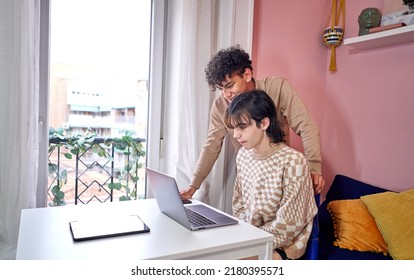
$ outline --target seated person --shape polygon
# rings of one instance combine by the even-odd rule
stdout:
[[[238,95],[230,104],[226,111],[225,118],[226,125],[233,129],[233,136],[243,147],[237,152],[236,163],[237,173],[235,182],[232,206],[234,216],[274,235],[274,248],[273,259],[298,259],[304,254],[308,240],[312,231],[313,219],[317,212],[312,183],[308,163],[304,155],[283,143],[284,134],[277,121],[275,103],[264,91],[255,90]]]

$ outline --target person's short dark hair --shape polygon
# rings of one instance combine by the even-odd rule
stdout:
[[[253,70],[252,65],[249,54],[244,51],[238,44],[229,48],[221,50],[212,57],[205,70],[206,80],[212,91],[215,91],[217,86],[218,86],[225,80],[225,76],[227,75],[231,76],[235,74],[242,76],[246,68]]]
[[[266,133],[271,140],[272,143],[277,143],[284,142],[284,132],[281,130],[280,125],[277,119],[275,104],[268,94],[261,90],[253,90],[239,95],[234,98],[227,109],[225,115],[225,123],[228,127],[233,128],[238,124],[245,123],[252,124],[252,120],[254,121],[257,127],[259,127],[262,120],[267,117],[270,121],[269,127],[267,128]]]

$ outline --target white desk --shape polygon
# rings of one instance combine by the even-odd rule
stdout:
[[[239,224],[211,229],[196,231],[190,231],[160,212],[154,199],[86,205],[69,206],[46,208],[26,209],[22,210],[21,217],[16,259],[25,260],[41,259],[46,260],[59,259],[63,260],[78,259],[113,259],[118,258],[131,260],[136,259],[216,259],[238,259],[259,254],[259,259],[272,259],[272,235],[240,220]],[[69,227],[69,221],[76,220],[83,217],[92,216],[96,217],[107,213],[136,214],[150,227],[151,232],[124,236],[78,242],[73,242]]]

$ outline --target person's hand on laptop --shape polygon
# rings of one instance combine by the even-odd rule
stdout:
[[[185,200],[190,199],[191,199],[195,192],[196,192],[197,188],[192,185],[191,185],[185,190],[180,190],[180,193],[181,199]]]

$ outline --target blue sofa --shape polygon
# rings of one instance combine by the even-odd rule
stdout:
[[[346,199],[359,199],[361,196],[388,191],[385,189],[367,184],[352,178],[339,174],[336,175],[332,184],[326,196],[326,200],[319,206],[318,216],[319,228],[319,238],[318,259],[325,260],[388,260],[393,258],[379,253],[367,252],[362,252],[353,250],[343,249],[333,245],[334,239],[334,231],[333,222],[330,213],[328,212],[327,205],[330,201]]]

